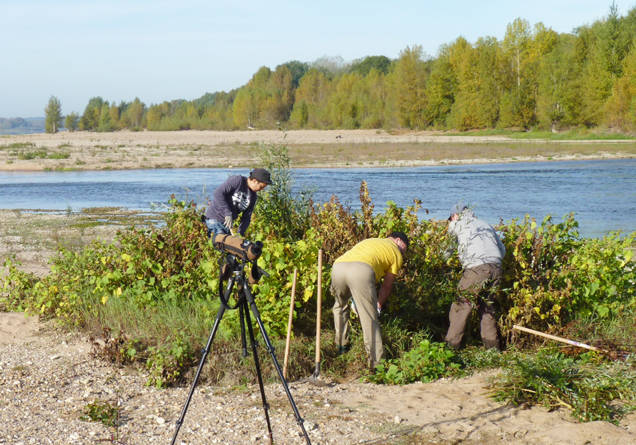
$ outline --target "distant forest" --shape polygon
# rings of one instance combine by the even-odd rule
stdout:
[[[67,117],[67,128],[94,131],[113,131],[121,129],[175,130],[196,129],[230,130],[251,128],[264,129],[340,129],[373,128],[442,129],[536,128],[557,130],[578,127],[604,126],[627,132],[636,131],[636,6],[624,16],[618,16],[616,7],[612,4],[607,17],[568,33],[558,33],[540,23],[533,26],[521,18],[508,25],[502,42],[493,37],[481,37],[474,44],[461,37],[441,47],[436,57],[426,57],[419,45],[406,47],[394,61],[384,56],[371,56],[345,64],[341,59],[322,58],[310,64],[292,60],[273,69],[261,67],[246,85],[228,92],[208,93],[195,100],[174,100],[148,106],[136,98],[132,102],[110,103],[99,97],[91,98],[82,115]]]
[[[38,133],[43,132],[45,128],[45,118],[21,118],[0,118],[0,134],[15,134]]]

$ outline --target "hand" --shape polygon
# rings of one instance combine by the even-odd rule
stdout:
[[[226,216],[224,220],[224,225],[229,229],[231,229],[233,221],[231,216]]]
[[[380,315],[382,310],[382,307],[378,301],[377,305],[377,309],[378,315]]]

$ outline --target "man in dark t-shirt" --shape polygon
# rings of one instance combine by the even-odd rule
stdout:
[[[214,234],[231,234],[233,223],[240,213],[241,217],[239,228],[239,234],[243,237],[250,223],[252,214],[257,198],[257,193],[271,183],[270,173],[266,169],[256,168],[250,173],[249,177],[238,175],[231,176],[213,192],[213,201],[208,203],[208,207],[205,213],[208,235]]]

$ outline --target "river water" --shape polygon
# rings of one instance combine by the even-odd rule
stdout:
[[[568,212],[575,212],[582,236],[599,237],[613,230],[636,231],[636,159],[623,160],[566,161],[402,168],[293,169],[294,191],[313,190],[314,202],[326,202],[333,195],[354,209],[359,208],[359,188],[362,180],[366,180],[376,210],[383,210],[387,201],[393,201],[401,207],[410,206],[415,198],[422,201],[421,218],[446,219],[453,203],[461,200],[471,205],[477,215],[491,223],[523,218],[526,213],[540,221],[548,214],[558,223]],[[231,174],[247,174],[249,170],[233,169],[159,169],[155,170],[121,170],[77,172],[0,172],[0,209],[26,209],[77,210],[90,207],[123,207],[131,209],[148,210],[164,205],[172,194],[203,204],[217,186]]]

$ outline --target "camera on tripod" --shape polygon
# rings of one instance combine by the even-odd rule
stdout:
[[[213,238],[213,245],[219,250],[228,253],[246,261],[256,261],[262,253],[263,244],[259,241],[255,242],[251,242],[250,240],[239,237],[226,234],[215,234]]]
[[[293,410],[297,422],[307,445],[312,445],[288,386],[275,354],[274,348],[268,336],[252,294],[250,284],[255,284],[263,276],[267,276],[266,272],[258,267],[257,262],[262,253],[263,244],[227,234],[214,235],[212,240],[215,248],[225,253],[219,262],[220,267],[219,284],[219,295],[221,302],[217,316],[209,336],[207,344],[202,354],[191,388],[178,420],[171,444],[174,445],[183,422],[207,355],[210,349],[221,320],[226,310],[238,309],[241,328],[241,340],[243,348],[243,357],[247,356],[246,330],[249,336],[269,437],[269,443],[273,443],[273,434],[269,414],[269,406],[267,402],[265,392],[257,350],[257,346],[250,312],[252,313],[265,343],[266,349],[270,354]],[[245,269],[251,262],[251,269],[248,277]],[[228,303],[233,296],[236,304],[232,305]]]
[[[266,272],[257,266],[257,260],[262,255],[263,243],[259,241],[255,242],[239,237],[225,234],[216,234],[213,238],[213,243],[216,249],[227,254],[225,258],[221,258],[219,263],[220,267],[220,292],[222,293],[222,287],[233,271],[243,267],[239,260],[246,262],[250,262],[252,266],[248,278],[249,285],[258,283],[263,276],[269,276]]]

